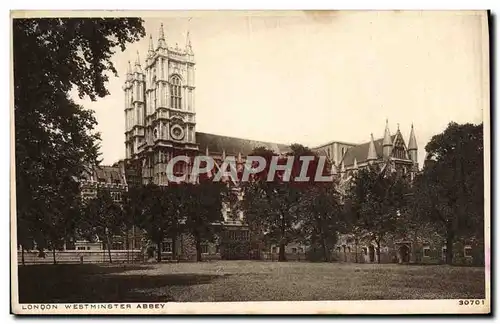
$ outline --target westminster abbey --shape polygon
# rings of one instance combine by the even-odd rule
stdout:
[[[290,151],[290,145],[223,136],[196,131],[195,78],[195,56],[188,32],[184,47],[172,47],[167,44],[163,27],[161,25],[156,43],[150,35],[148,52],[144,53],[145,61],[139,60],[142,56],[138,52],[134,64],[129,63],[123,88],[125,100],[125,159],[112,166],[102,166],[91,172],[82,181],[82,190],[88,195],[92,195],[94,190],[99,184],[109,186],[119,200],[119,194],[128,187],[149,183],[167,185],[166,165],[169,160],[178,155],[185,155],[193,157],[197,155],[207,155],[220,162],[227,156],[236,156],[238,163],[244,163],[247,155],[256,147],[265,147],[280,155]],[[387,124],[381,130],[381,138],[368,135],[366,143],[349,143],[341,141],[335,141],[313,148],[320,155],[326,156],[333,166],[332,172],[340,178],[342,183],[348,182],[356,170],[373,164],[390,168],[412,179],[418,171],[418,154],[416,136],[412,125],[407,142],[399,128],[392,135]],[[228,217],[230,210],[226,205],[223,209],[225,237],[230,241],[248,240],[248,231],[242,214],[238,217]],[[177,255],[185,259],[192,259],[194,253],[188,237],[180,237],[177,246]],[[140,234],[135,234],[125,239],[120,248],[144,249],[145,242]],[[289,259],[304,259],[307,247],[299,244],[288,244],[286,253]],[[207,243],[202,246],[204,259],[221,258],[221,247],[217,244]],[[341,237],[337,251],[340,258],[352,252],[348,237]],[[367,262],[375,262],[372,244],[360,248]],[[173,171],[176,176],[189,170],[188,164],[176,163]],[[266,258],[272,259],[274,254],[278,252],[275,246],[265,247]],[[161,252],[167,257],[171,252],[172,244],[167,239]],[[411,243],[403,243],[404,248],[410,248]]]

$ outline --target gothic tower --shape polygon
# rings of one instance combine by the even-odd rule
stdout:
[[[167,184],[167,164],[169,160],[178,155],[195,156],[198,151],[195,135],[195,119],[194,96],[195,90],[194,81],[195,62],[191,43],[188,32],[185,48],[168,47],[162,24],[160,28],[156,49],[151,34],[149,40],[149,46],[143,73],[138,57],[132,74],[128,73],[124,88],[126,100],[125,114],[127,122],[126,129],[126,157],[134,162],[140,162],[141,168],[142,182],[163,185]],[[183,173],[189,165],[176,163],[174,173]],[[129,102],[138,102],[130,108]]]
[[[134,66],[133,71],[129,61],[128,65],[127,78],[124,86],[125,100],[125,135],[126,157],[128,159],[134,158],[138,153],[138,148],[144,140],[144,124],[143,113],[145,104],[144,89],[145,78],[141,66],[138,54]]]

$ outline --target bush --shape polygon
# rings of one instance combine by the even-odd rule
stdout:
[[[227,260],[246,260],[251,259],[250,246],[250,242],[246,241],[225,241],[227,242],[222,242],[221,247],[221,258]]]

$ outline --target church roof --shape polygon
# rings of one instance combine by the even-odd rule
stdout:
[[[273,151],[278,154],[282,153],[286,153],[290,151],[290,146],[288,145],[268,142],[257,141],[246,139],[225,136],[200,132],[196,132],[196,141],[198,144],[200,151],[205,152],[206,148],[208,148],[209,153],[222,153],[224,150],[226,155],[237,156],[239,152],[244,156],[249,155],[256,147],[264,147]]]
[[[371,142],[367,142],[348,149],[344,156],[342,161],[345,166],[350,166],[354,164],[354,160],[356,160],[358,164],[366,161],[367,160],[370,143]],[[376,153],[378,159],[382,158],[383,154],[383,144],[384,138],[381,138],[374,141]],[[394,142],[395,135],[391,135],[391,141]]]
[[[125,180],[122,174],[120,167],[110,166],[96,166],[83,175],[83,180],[91,180],[113,184],[126,184]]]

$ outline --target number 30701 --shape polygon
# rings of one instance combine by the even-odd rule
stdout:
[[[459,305],[484,305],[484,300],[459,300]]]

